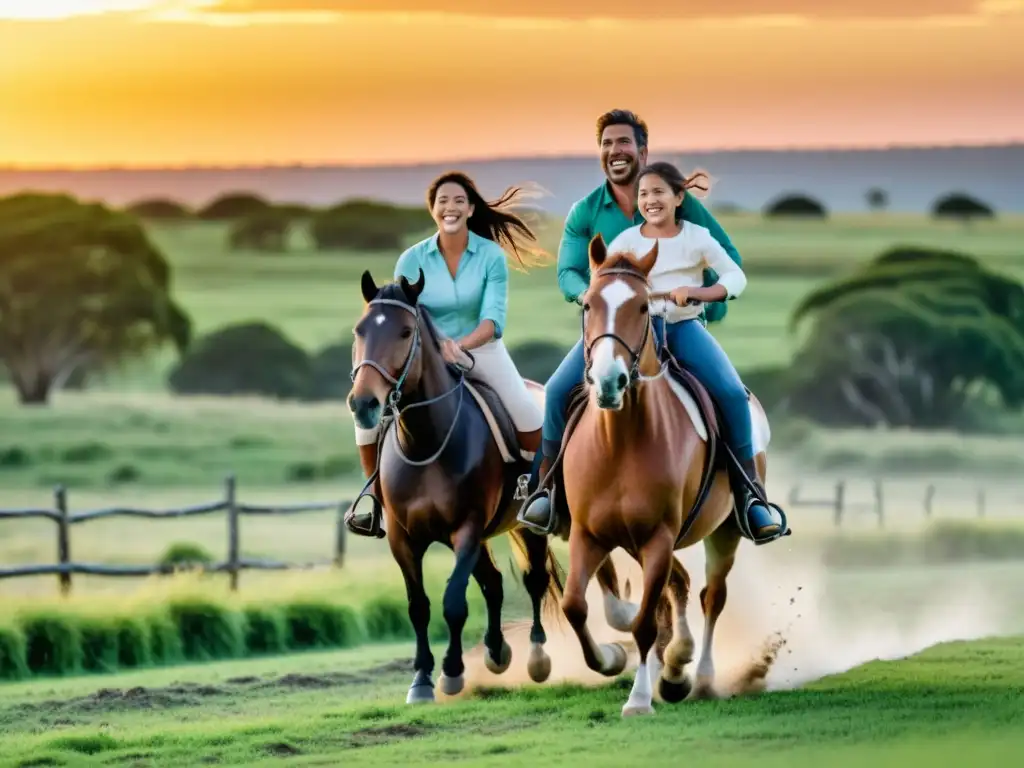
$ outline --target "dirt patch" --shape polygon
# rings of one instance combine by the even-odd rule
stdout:
[[[352,733],[350,739],[350,745],[354,747],[373,746],[397,740],[417,738],[428,734],[432,730],[422,724],[406,723],[408,724],[394,724],[364,728]]]
[[[264,751],[276,757],[288,757],[302,754],[301,750],[294,746],[285,742],[276,742],[264,746]]]

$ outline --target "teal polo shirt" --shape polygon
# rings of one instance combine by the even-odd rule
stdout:
[[[567,302],[578,302],[579,296],[587,290],[590,279],[588,243],[597,234],[601,234],[606,244],[610,244],[621,232],[645,221],[638,209],[631,218],[626,216],[618,206],[607,181],[573,205],[566,219],[557,259],[557,277],[559,286]],[[742,266],[740,255],[725,232],[714,217],[696,197],[686,191],[682,206],[682,219],[706,228],[722,246],[736,264]],[[704,306],[707,322],[716,322],[723,318],[727,311],[724,301]],[[713,285],[719,277],[714,270],[706,269],[704,286]]]

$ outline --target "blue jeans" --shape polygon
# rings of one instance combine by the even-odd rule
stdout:
[[[667,324],[667,341],[669,349],[679,362],[702,382],[721,409],[725,425],[724,436],[740,462],[753,458],[752,427],[747,396],[740,377],[717,341],[698,319]],[[581,338],[571,349],[545,385],[546,398],[545,415],[542,431],[544,456],[552,460],[557,457],[566,426],[566,411],[571,390],[583,381],[585,366],[583,342]],[[654,324],[655,338],[659,345],[666,342],[665,325],[661,318],[656,318]]]

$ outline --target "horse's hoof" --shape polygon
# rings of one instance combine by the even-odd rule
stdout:
[[[602,659],[602,665],[601,674],[608,677],[613,677],[621,674],[624,670],[628,661],[628,656],[624,647],[618,643],[608,643],[599,646]]]
[[[689,677],[684,675],[680,681],[669,681],[663,677],[659,679],[659,695],[661,699],[667,703],[674,704],[681,702],[688,696],[692,689],[692,683]]]
[[[462,674],[454,677],[450,677],[442,673],[440,680],[440,686],[443,693],[448,696],[455,696],[462,692],[465,684],[464,677]]]
[[[490,649],[485,647],[484,661],[487,668],[493,674],[499,675],[505,672],[510,665],[512,658],[512,650],[508,643],[503,640],[500,652],[500,661],[495,661],[491,653]]]
[[[622,708],[622,717],[628,717],[646,715],[652,715],[655,713],[652,705],[650,701],[643,701],[639,700],[635,701],[631,698]]]
[[[431,703],[435,701],[434,688],[433,684],[428,681],[426,683],[415,681],[408,691],[406,702],[408,704]]]
[[[714,690],[713,679],[709,678],[703,678],[698,677],[693,687],[692,695],[692,699],[697,700],[714,700],[719,698],[718,693]]]
[[[530,678],[537,683],[542,683],[547,680],[550,674],[552,666],[551,658],[545,651],[541,643],[532,643],[527,667]]]

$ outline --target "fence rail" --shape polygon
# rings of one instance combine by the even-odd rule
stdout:
[[[831,497],[820,496],[811,498],[802,496],[800,484],[793,485],[790,490],[788,501],[790,507],[828,509],[832,511],[834,525],[838,528],[842,526],[850,513],[869,513],[874,515],[879,528],[885,528],[886,513],[885,498],[882,480],[870,481],[873,489],[873,501],[849,502],[846,480],[839,480],[834,484]],[[923,516],[927,519],[932,519],[934,515],[934,506],[937,490],[935,484],[927,484],[924,489],[922,504]],[[978,489],[974,496],[975,515],[979,520],[986,517],[987,496],[984,489]]]
[[[224,561],[205,565],[204,570],[229,574],[231,591],[237,591],[240,572],[244,570],[276,570],[307,569],[327,565],[343,568],[348,532],[343,521],[344,513],[350,505],[350,501],[299,503],[276,505],[255,505],[240,503],[237,498],[237,484],[233,475],[225,479],[225,494],[222,500],[185,507],[157,510],[129,507],[114,507],[71,513],[68,508],[67,490],[59,485],[54,492],[54,508],[0,509],[0,520],[41,518],[53,521],[57,527],[57,563],[0,568],[0,579],[45,575],[57,575],[61,594],[68,594],[71,590],[73,573],[111,577],[137,577],[172,573],[175,569],[174,564],[134,565],[123,566],[72,562],[71,526],[109,517],[134,517],[148,519],[172,519],[226,512],[228,535],[227,557]],[[336,510],[333,559],[307,563],[292,563],[244,558],[240,556],[240,519],[242,515],[266,516],[302,514]]]

